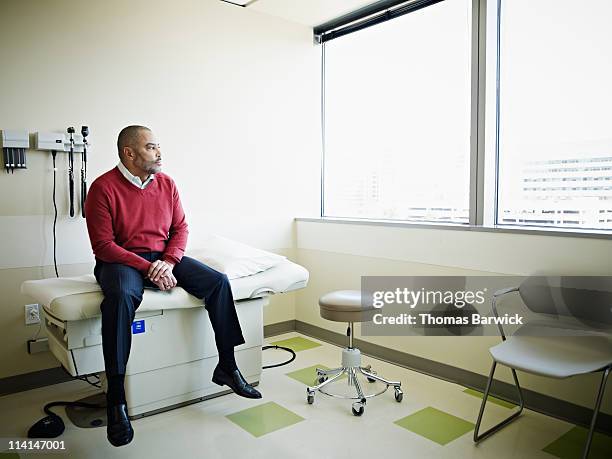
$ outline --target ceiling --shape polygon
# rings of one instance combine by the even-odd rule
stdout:
[[[367,5],[375,2],[377,0],[257,0],[248,4],[247,8],[253,10],[283,18],[290,21],[313,27],[321,24]]]

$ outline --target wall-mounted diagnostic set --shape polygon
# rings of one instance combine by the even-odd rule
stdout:
[[[82,126],[80,134],[76,133],[75,128],[71,126],[66,129],[66,133],[56,132],[37,132],[35,135],[35,150],[50,151],[53,157],[54,179],[55,184],[55,173],[57,169],[55,164],[57,152],[68,152],[68,158],[69,203],[69,213],[71,217],[75,217],[75,189],[74,166],[74,156],[80,152],[81,156],[80,191],[80,204],[82,217],[85,218],[84,206],[87,192],[87,150],[90,144],[87,139],[89,135],[89,130],[88,126]],[[55,194],[55,185],[54,186],[54,196]]]

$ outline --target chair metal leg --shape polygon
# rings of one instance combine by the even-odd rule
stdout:
[[[359,397],[362,404],[366,404],[366,399],[364,396],[363,392],[356,376],[356,374],[354,368],[352,368],[349,370],[352,376],[353,382],[354,380],[354,385],[356,389],[358,397]]]
[[[493,362],[482,401],[478,417],[474,431],[473,439],[476,444],[490,435],[496,432],[517,418],[522,413],[524,406],[524,400],[515,369],[511,369],[514,381],[518,392],[520,405],[518,411],[499,423],[495,425],[483,433],[479,434],[481,424],[486,404],[488,398],[492,383],[497,363],[495,360]]]
[[[603,374],[598,393],[591,422],[589,431],[582,458],[587,459],[591,445],[593,436],[595,429],[597,419],[602,401],[606,383],[611,369],[611,366],[605,369]]]
[[[402,382],[398,381],[390,381],[371,372],[366,370],[367,367],[361,367],[357,369],[362,373],[362,374],[368,378],[370,378],[379,381],[388,385],[389,386],[400,387]]]
[[[354,386],[354,375],[352,371],[352,367],[349,367],[347,371],[347,385],[350,386]]]
[[[341,367],[333,369],[322,369],[317,367],[316,370],[317,376],[327,376],[335,374],[344,370],[343,367]]]
[[[321,388],[334,381],[343,375],[347,370],[348,369],[343,368],[343,369],[332,377],[313,387],[309,387],[307,388],[307,392],[313,392],[320,389]]]

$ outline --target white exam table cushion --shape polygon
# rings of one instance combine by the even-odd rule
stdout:
[[[21,292],[31,297],[44,306],[47,311],[57,318],[63,321],[81,320],[100,315],[100,305],[103,299],[101,289],[93,274],[63,278],[54,278],[25,281],[21,287]],[[308,281],[309,273],[305,268],[292,262],[286,260],[271,268],[254,275],[230,280],[233,296],[235,301],[266,296],[272,294],[286,292],[304,287]],[[203,306],[203,301],[189,294],[183,288],[176,287],[167,292],[145,288],[143,300],[137,311],[152,311],[172,309],[199,307]]]

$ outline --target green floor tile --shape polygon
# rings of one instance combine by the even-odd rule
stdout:
[[[584,448],[588,431],[584,428],[580,427],[574,427],[566,433],[543,449],[543,451],[562,459],[578,459],[582,457],[582,452]],[[612,437],[595,432],[589,454],[589,459],[610,459],[612,456]]]
[[[305,419],[289,410],[273,402],[269,402],[254,407],[231,414],[226,417],[233,422],[256,437],[259,437],[302,421]]]
[[[312,386],[318,384],[316,370],[316,368],[327,369],[330,368],[324,365],[318,364],[288,373],[286,375],[308,386]]]
[[[316,369],[318,368],[325,369],[330,369],[326,366],[321,364],[317,364],[315,365],[298,370],[286,374],[286,375],[308,386],[313,386],[318,384]],[[347,378],[347,374],[343,374],[338,380],[339,381]],[[333,375],[329,377],[333,377]]]
[[[395,424],[441,445],[445,445],[454,440],[460,437],[473,429],[474,424],[465,420],[431,407],[428,407],[396,421]]]
[[[287,347],[291,349],[295,352],[306,350],[321,346],[321,344],[305,338],[301,337],[295,337],[279,341],[273,342],[270,344],[280,346]]]
[[[506,408],[513,408],[518,406],[514,404],[494,397],[489,396],[487,400],[487,404],[488,403],[490,402]],[[464,389],[463,392],[481,399],[483,398],[483,393],[472,389]]]
[[[18,453],[10,452],[0,452],[0,459],[19,459],[20,457]]]

